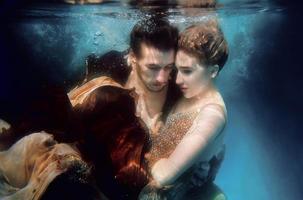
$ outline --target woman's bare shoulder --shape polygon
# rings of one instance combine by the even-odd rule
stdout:
[[[220,101],[216,101],[214,102],[210,102],[200,107],[198,115],[196,119],[198,122],[201,118],[204,122],[207,118],[213,119],[216,119],[221,121],[224,123],[226,122],[227,118],[227,113],[225,103]]]
[[[216,112],[218,115],[222,115],[226,120],[227,115],[227,111],[225,103],[220,93],[218,92],[216,92],[211,99],[204,104],[200,107],[200,113],[202,112],[203,115],[203,112]]]

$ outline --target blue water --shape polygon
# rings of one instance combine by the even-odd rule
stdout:
[[[298,84],[303,83],[299,80],[298,62],[291,60],[298,52],[291,48],[295,45],[288,44],[287,40],[293,41],[297,39],[298,44],[302,44],[302,40],[299,36],[294,25],[290,23],[300,19],[291,7],[270,4],[266,1],[247,4],[228,3],[214,12],[193,8],[176,9],[172,8],[168,10],[170,22],[182,29],[193,23],[202,21],[209,17],[218,17],[223,31],[230,47],[230,56],[228,61],[217,80],[217,84],[225,99],[228,111],[228,124],[226,128],[226,139],[227,151],[226,158],[215,182],[223,189],[229,200],[294,200],[303,199],[303,194],[300,190],[303,185],[301,170],[303,166],[303,159],[302,140],[300,136],[301,129],[299,125],[302,120],[302,107],[300,103],[303,98],[303,93]],[[49,80],[57,82],[67,80],[84,72],[85,57],[92,53],[101,54],[113,49],[121,51],[128,48],[129,33],[136,22],[147,14],[139,10],[115,3],[100,6],[94,5],[81,6],[77,5],[39,5],[18,10],[20,14],[16,17],[12,17],[11,27],[17,44],[21,44],[25,48],[33,63],[45,66],[41,70]]]

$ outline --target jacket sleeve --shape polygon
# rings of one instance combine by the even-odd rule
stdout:
[[[127,51],[121,52],[112,50],[100,56],[97,56],[93,54],[89,55],[86,60],[86,81],[89,81],[97,77],[102,76],[106,76],[110,77],[116,81],[117,82],[123,85],[126,81],[129,75],[130,71],[130,67],[128,67],[126,60]]]

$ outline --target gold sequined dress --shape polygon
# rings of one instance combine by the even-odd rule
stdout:
[[[193,122],[198,113],[198,109],[197,111],[182,113],[171,114],[167,119],[165,126],[160,130],[160,134],[157,135],[153,134],[149,137],[151,137],[151,145],[150,158],[148,158],[148,164],[151,168],[159,158],[165,158],[169,156],[185,135],[188,131],[192,125]]]
[[[160,200],[164,199],[171,200],[184,199],[184,195],[190,190],[196,187],[201,187],[208,182],[212,182],[217,172],[219,166],[223,158],[222,153],[224,145],[221,145],[222,134],[218,134],[212,141],[208,147],[204,150],[205,152],[200,156],[205,158],[196,162],[181,175],[171,184],[159,187],[155,187],[152,183],[146,186],[141,192],[139,199],[142,200]],[[147,159],[150,171],[160,158],[168,158],[174,151],[179,143],[192,132],[204,127],[200,127],[196,124],[201,124],[200,119],[203,119],[201,109],[189,112],[182,113],[170,114],[167,119],[165,125],[160,131],[158,135],[151,135],[151,149]],[[194,181],[194,177],[198,172],[199,176],[199,186]],[[219,158],[217,153],[213,153],[214,149],[218,149],[222,149],[219,151],[221,157]],[[191,148],[190,144],[187,148]]]

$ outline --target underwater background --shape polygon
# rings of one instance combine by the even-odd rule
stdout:
[[[303,180],[302,176],[303,164],[303,76],[303,32],[302,28],[303,23],[301,1],[248,1],[220,0],[220,6],[215,10],[196,8],[180,8],[168,7],[165,11],[165,17],[181,30],[193,23],[205,20],[210,17],[217,17],[228,42],[230,50],[229,60],[218,77],[217,84],[226,102],[228,113],[228,123],[226,129],[226,156],[216,181],[230,200],[303,200]],[[113,49],[121,51],[128,48],[129,34],[134,24],[143,17],[150,14],[148,11],[114,1],[98,5],[74,5],[37,1],[2,1],[1,6],[1,26],[0,41],[1,47],[0,64],[0,118],[4,115],[6,120],[13,120],[27,105],[30,101],[42,92],[44,83],[55,83],[70,88],[83,77],[85,70],[85,58],[92,53],[99,55]]]

